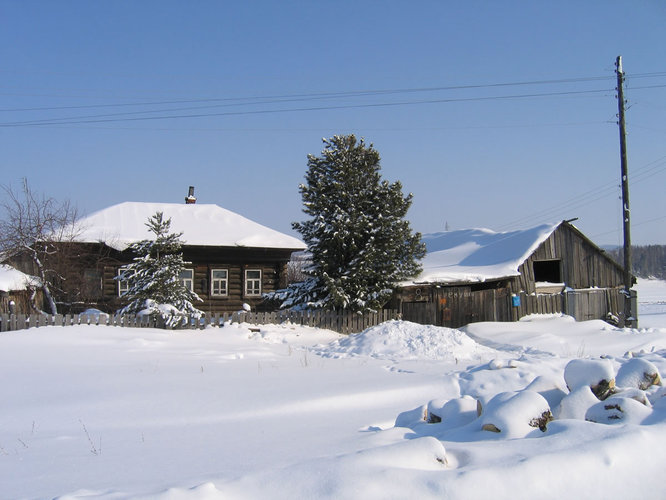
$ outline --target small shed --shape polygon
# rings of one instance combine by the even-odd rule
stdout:
[[[33,311],[32,303],[41,304],[41,292],[39,289],[39,279],[24,273],[8,265],[0,264],[0,314],[28,314]]]
[[[486,229],[470,229],[429,234],[423,236],[428,252],[423,261],[423,271],[416,279],[403,283],[396,293],[391,306],[397,308],[405,320],[450,327],[458,327],[472,322],[485,321],[515,321],[526,315],[562,313],[573,316],[577,320],[600,319],[623,323],[624,299],[623,268],[568,221],[555,224],[544,224],[528,229],[503,232],[496,232]]]

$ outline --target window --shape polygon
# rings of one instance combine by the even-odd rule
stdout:
[[[533,264],[534,278],[535,282],[563,283],[562,282],[560,260],[545,260],[541,261],[534,261]]]
[[[122,280],[117,278],[118,284],[118,296],[121,297],[127,293],[129,289],[129,283],[127,279]],[[128,271],[126,267],[122,267],[118,269],[118,277],[119,277]],[[129,278],[129,274],[124,277]]]
[[[86,298],[102,298],[102,272],[96,269],[85,269],[83,275],[83,280],[81,293]]]
[[[193,285],[194,271],[191,269],[183,269],[179,275],[179,280],[190,292],[194,292]]]
[[[228,270],[224,269],[212,269],[211,272],[211,295],[216,296],[228,296]]]
[[[245,270],[245,296],[257,296],[261,295],[261,270]]]

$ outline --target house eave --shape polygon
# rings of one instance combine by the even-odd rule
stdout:
[[[514,278],[519,274],[514,275],[486,277],[479,277],[475,279],[471,278],[452,280],[428,280],[407,282],[400,285],[399,288],[404,288],[422,286],[449,287],[458,286],[464,286],[473,285],[481,283],[485,283],[503,281]]]

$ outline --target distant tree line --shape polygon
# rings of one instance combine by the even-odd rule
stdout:
[[[649,245],[645,246],[632,246],[632,261],[633,273],[637,276],[643,278],[652,277],[662,279],[666,279],[666,245]],[[623,247],[613,249],[607,251],[618,263],[623,263],[624,255]]]

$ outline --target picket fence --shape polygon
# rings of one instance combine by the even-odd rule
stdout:
[[[203,329],[209,327],[221,327],[231,323],[246,323],[250,325],[279,324],[291,324],[329,329],[344,334],[358,333],[368,328],[398,317],[398,312],[394,310],[381,310],[374,313],[360,313],[325,311],[303,311],[247,312],[243,311],[231,313],[206,314],[198,318],[188,317],[176,326],[180,329]],[[161,318],[132,315],[93,315],[77,314],[73,315],[19,314],[0,314],[0,332],[51,326],[90,325],[123,327],[148,328],[169,328]]]

